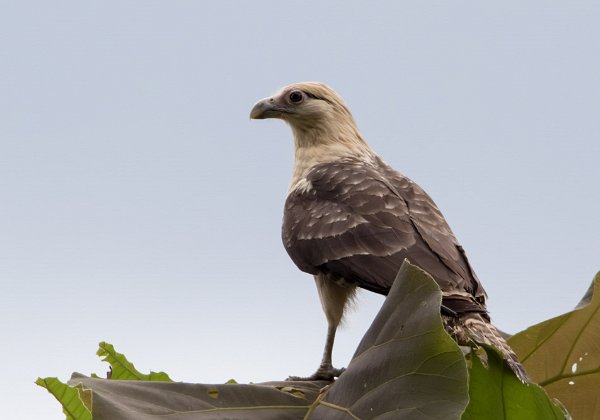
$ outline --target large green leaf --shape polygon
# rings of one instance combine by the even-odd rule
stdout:
[[[503,361],[501,355],[495,348],[483,346],[477,352],[473,352],[468,356],[469,366],[469,374],[470,402],[462,418],[464,420],[554,420],[564,420],[566,416],[561,407],[549,399],[543,388],[534,384],[523,384]]]
[[[370,418],[376,415],[390,415],[396,418],[417,418],[421,416],[442,419],[458,419],[468,403],[467,374],[465,361],[461,351],[443,328],[440,315],[441,292],[431,277],[417,267],[405,263],[382,309],[362,341],[346,372],[312,408],[308,416],[313,419],[343,417],[347,414],[361,418]],[[81,384],[94,390],[94,416],[95,420],[110,419],[148,419],[168,415],[170,419],[245,419],[249,418],[296,419],[303,418],[327,382],[279,382],[249,385],[232,384],[218,385],[149,382],[141,381],[114,381],[76,376],[71,379],[70,384]],[[136,379],[143,379],[123,355],[116,353],[111,345],[102,342],[99,354],[112,364],[113,376],[127,374]]]
[[[167,382],[157,382],[121,380],[117,381],[85,377],[75,373],[69,383],[74,385],[80,384],[94,390],[93,420],[149,420],[153,419],[188,420],[192,419],[237,420],[258,419],[273,420],[302,419],[321,389],[328,382],[307,382],[299,383],[279,382],[259,384],[198,384]]]
[[[510,338],[509,343],[518,355],[533,380],[543,386],[549,394],[563,402],[575,420],[600,419],[600,292],[600,273],[598,273],[588,291],[576,309],[570,312],[535,325]]]
[[[103,361],[110,363],[111,367],[110,379],[123,380],[165,381],[170,382],[173,382],[165,372],[150,372],[150,374],[144,374],[138,371],[135,367],[123,354],[116,352],[113,345],[105,342],[99,342],[99,348],[96,354],[101,357]]]
[[[519,420],[563,418],[559,409],[551,403],[541,388],[520,383],[493,348],[476,352],[482,359],[472,354],[467,362],[460,349],[444,330],[440,315],[441,293],[435,281],[424,271],[405,262],[382,308],[360,344],[346,372],[333,384],[325,382],[273,382],[261,384],[198,384],[174,383],[163,373],[142,374],[110,344],[101,343],[98,354],[111,364],[113,372],[112,380],[84,377],[75,373],[69,384],[94,390],[93,416],[95,420],[148,420],[162,418],[177,419],[246,419],[250,418],[273,419],[368,419],[372,418],[415,419],[459,419],[464,414],[464,419],[501,419]],[[467,363],[471,368],[468,376]]]
[[[439,287],[427,273],[405,261],[383,306],[361,342],[347,370],[315,404],[309,418],[320,419],[383,418],[406,419],[459,419],[468,402],[467,371],[464,357],[460,349],[443,328],[440,314],[441,294]]]
[[[56,398],[62,406],[67,420],[92,420],[91,410],[92,402],[92,391],[81,386],[73,387],[65,384],[56,378],[49,377],[47,378],[38,378],[35,383],[44,388]]]

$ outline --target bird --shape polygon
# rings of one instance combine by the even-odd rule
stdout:
[[[337,329],[360,288],[383,295],[387,295],[404,260],[408,260],[431,275],[442,291],[441,315],[446,329],[459,345],[488,344],[497,348],[510,368],[522,382],[529,382],[528,377],[522,365],[499,331],[491,323],[486,304],[487,296],[465,253],[436,204],[420,186],[390,166],[374,152],[364,139],[350,111],[340,96],[326,84],[315,82],[300,82],[283,87],[273,95],[258,101],[251,110],[250,119],[281,119],[290,126],[294,141],[294,164],[283,214],[282,240],[289,257],[301,271],[313,275],[328,326],[322,360],[315,373],[306,377],[291,377],[287,380],[333,380],[345,371],[332,365],[332,352]]]

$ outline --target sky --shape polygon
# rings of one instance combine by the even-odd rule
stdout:
[[[0,324],[3,379],[0,383],[0,406],[6,419],[64,419],[54,398],[33,383],[37,377],[56,376],[66,381],[73,372],[104,374],[109,366],[94,355],[99,341],[109,341],[142,371],[166,371],[174,380],[203,383],[258,382],[312,373],[320,361],[326,326],[312,277],[297,270],[281,245],[280,226],[293,158],[291,131],[280,120],[249,121],[251,105],[289,83],[315,80],[329,84],[345,99],[369,145],[391,165],[421,185],[435,199],[464,248],[489,295],[488,305],[495,325],[511,334],[575,307],[600,267],[600,24],[600,3],[591,1],[416,2],[300,1],[39,1],[3,1],[0,5]],[[364,291],[335,343],[334,365],[346,366],[384,298]]]

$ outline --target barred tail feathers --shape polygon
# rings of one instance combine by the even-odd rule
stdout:
[[[519,379],[524,383],[530,383],[530,380],[523,366],[519,361],[517,356],[507,343],[500,331],[478,313],[470,313],[455,317],[442,316],[448,332],[459,344],[464,345],[475,343],[489,345],[498,349],[503,356],[504,360]]]

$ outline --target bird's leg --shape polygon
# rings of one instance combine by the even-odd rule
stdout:
[[[335,336],[337,328],[337,325],[328,324],[328,327],[324,351],[322,359],[318,369],[313,375],[307,377],[291,376],[286,379],[289,381],[312,381],[321,380],[332,381],[335,377],[339,377],[344,372],[345,368],[338,369],[333,367],[332,362],[332,353]]]
[[[328,324],[328,327],[324,351],[321,363],[317,371],[313,376],[320,378],[326,378],[330,380],[341,375],[345,369],[344,368],[338,369],[334,368],[332,364],[332,353],[335,336],[337,328],[337,325]]]
[[[329,278],[318,274],[315,278],[322,306],[328,321],[328,327],[323,356],[319,367],[315,373],[308,377],[302,377],[290,376],[288,380],[296,381],[303,380],[307,381],[322,380],[326,380],[330,381],[342,374],[345,369],[338,369],[333,367],[332,362],[332,352],[337,328],[342,319],[345,307],[355,294],[355,287],[351,285],[340,284]]]

